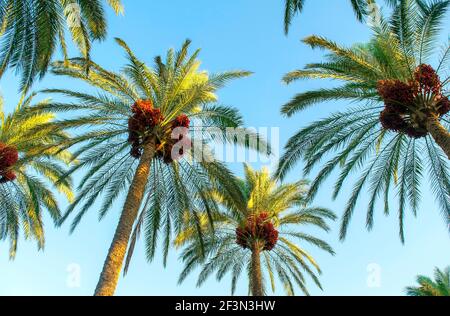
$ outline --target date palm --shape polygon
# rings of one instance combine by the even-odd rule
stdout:
[[[121,194],[126,192],[126,198],[117,228],[102,271],[95,294],[101,296],[113,295],[128,251],[126,263],[127,268],[140,232],[144,230],[147,258],[153,259],[161,233],[165,262],[172,234],[180,229],[181,218],[186,209],[195,214],[198,208],[215,209],[206,195],[194,203],[190,198],[213,184],[232,196],[239,193],[227,168],[221,163],[212,159],[207,146],[211,141],[236,144],[265,151],[267,144],[249,131],[242,128],[243,122],[237,110],[216,104],[217,98],[215,92],[231,80],[248,76],[250,72],[238,71],[212,74],[199,70],[198,50],[190,56],[188,50],[191,43],[187,40],[179,51],[169,50],[165,61],[160,57],[155,58],[155,67],[151,68],[137,58],[124,41],[117,39],[118,44],[123,47],[127,55],[128,63],[121,72],[111,72],[92,62],[81,59],[74,59],[69,63],[56,62],[53,73],[83,80],[99,90],[96,95],[67,90],[50,90],[46,92],[63,94],[74,99],[73,103],[55,103],[43,108],[53,111],[76,111],[80,116],[61,121],[61,128],[90,127],[87,132],[76,137],[67,146],[84,143],[74,154],[81,161],[67,175],[83,168],[88,168],[86,175],[81,179],[78,196],[65,215],[64,220],[79,206],[79,211],[72,225],[72,231],[98,198],[103,197],[103,204],[99,211],[100,218],[104,217]],[[189,129],[174,137],[174,123]],[[90,71],[87,75],[83,70],[87,61],[90,65]],[[227,132],[229,128],[239,129],[236,134]],[[239,137],[242,133],[249,137]],[[176,150],[180,142],[183,146]],[[192,138],[189,142],[189,130]],[[249,140],[253,137],[257,142]]]
[[[46,72],[57,47],[59,44],[66,56],[65,27],[69,29],[73,40],[84,57],[88,58],[92,40],[101,40],[105,38],[107,26],[102,0],[0,0],[0,79],[8,68],[13,68],[21,73],[21,88],[27,91],[37,77],[42,77]],[[108,4],[118,13],[122,12],[121,0],[107,0]]]
[[[294,16],[302,12],[304,4],[305,4],[305,0],[285,0],[285,22],[284,20],[285,33],[288,34],[291,23]],[[352,6],[356,16],[359,21],[364,21],[365,17],[371,14],[371,10],[370,6],[377,2],[374,0],[349,0]],[[385,0],[390,5],[394,5],[397,0]]]
[[[307,188],[305,181],[288,184],[278,185],[277,181],[270,177],[268,170],[256,171],[245,165],[245,180],[239,180],[243,201],[238,201],[217,191],[212,195],[221,207],[220,212],[213,214],[215,230],[211,231],[207,215],[203,215],[200,227],[206,232],[202,240],[195,238],[199,221],[187,222],[186,228],[176,241],[177,246],[185,246],[182,256],[185,266],[179,280],[180,284],[197,266],[202,268],[196,285],[201,286],[214,272],[220,282],[227,273],[231,273],[231,290],[234,295],[237,283],[243,271],[247,271],[249,280],[249,293],[255,296],[263,296],[266,292],[264,281],[267,275],[274,292],[276,275],[283,285],[288,295],[294,295],[296,285],[308,296],[305,274],[309,275],[317,286],[321,287],[318,277],[322,270],[314,259],[305,249],[303,245],[308,244],[334,254],[332,248],[324,241],[301,231],[301,226],[311,225],[329,232],[327,220],[335,220],[335,215],[330,211],[322,208],[310,207],[305,203],[305,195]]]
[[[340,174],[334,186],[333,198],[337,197],[351,174],[360,173],[349,198],[342,220],[340,238],[345,239],[350,221],[362,192],[370,198],[367,213],[367,228],[372,230],[377,199],[384,195],[384,213],[390,214],[389,202],[391,189],[395,189],[398,197],[398,214],[401,240],[404,241],[404,217],[408,202],[414,214],[416,214],[421,196],[420,186],[427,168],[432,190],[439,202],[446,225],[450,224],[450,178],[448,162],[444,154],[450,155],[448,127],[450,122],[448,114],[448,84],[450,80],[446,71],[450,57],[450,48],[447,42],[442,48],[442,52],[434,69],[425,63],[436,59],[437,41],[442,20],[450,5],[450,1],[435,1],[428,3],[423,1],[401,0],[390,19],[381,21],[380,26],[375,28],[372,40],[368,43],[345,48],[323,37],[311,36],[303,41],[313,48],[320,48],[330,52],[324,62],[308,64],[305,68],[287,74],[284,79],[287,84],[300,79],[332,79],[341,84],[332,88],[326,88],[300,93],[282,108],[282,112],[289,117],[311,106],[327,101],[348,101],[361,104],[350,107],[305,127],[289,140],[277,172],[282,179],[300,158],[306,161],[304,171],[307,175],[324,159],[328,157],[311,186],[309,198],[314,198],[320,186],[335,170],[340,168]],[[392,103],[381,97],[385,83],[393,84],[401,88],[394,92],[400,95],[403,87],[406,97],[410,97],[408,90],[412,87],[415,94],[423,85],[423,79],[426,71],[437,85],[426,93],[422,92],[409,103]],[[388,105],[396,110],[402,108],[402,115],[393,115],[398,126],[393,128],[385,117]],[[441,81],[436,73],[441,74]]]
[[[443,271],[437,268],[435,269],[434,280],[428,277],[424,276],[417,276],[417,282],[419,286],[415,287],[408,287],[406,290],[408,296],[450,296],[450,267],[448,267]]]
[[[52,127],[53,114],[36,111],[29,111],[33,98],[33,94],[20,102],[12,113],[6,114],[3,109],[3,99],[0,97],[0,118],[1,122],[0,131],[0,240],[10,239],[10,250],[9,254],[11,259],[15,258],[19,237],[22,231],[26,239],[35,239],[39,249],[43,249],[45,243],[43,221],[44,212],[48,212],[55,223],[60,219],[61,213],[54,193],[50,186],[54,187],[56,191],[65,195],[69,201],[73,199],[70,178],[58,182],[58,178],[67,172],[64,168],[71,160],[70,153],[62,149],[59,144],[66,140],[68,136]],[[43,105],[45,101],[36,105]]]

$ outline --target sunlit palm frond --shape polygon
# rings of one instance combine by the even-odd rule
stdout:
[[[7,114],[1,110],[0,144],[16,149],[19,156],[18,161],[6,170],[2,170],[0,178],[5,179],[7,171],[18,177],[11,181],[1,181],[0,186],[0,239],[10,239],[10,257],[14,258],[16,254],[18,241],[21,233],[25,239],[35,239],[40,249],[44,247],[44,227],[43,220],[45,210],[56,223],[60,220],[61,214],[54,191],[66,196],[69,201],[73,201],[72,184],[70,177],[59,182],[59,178],[66,173],[66,168],[72,159],[71,153],[62,149],[60,143],[70,138],[67,134],[60,131],[58,127],[53,125],[54,117],[52,113],[34,110],[31,104],[33,95],[19,102],[14,112]],[[35,107],[43,104],[46,102],[39,102]]]
[[[450,296],[450,267],[447,267],[444,271],[437,268],[435,270],[434,280],[430,278],[423,276],[418,276],[417,279],[418,286],[414,287],[409,287],[405,290],[408,296]]]

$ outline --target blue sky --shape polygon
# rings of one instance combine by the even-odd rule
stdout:
[[[246,69],[255,73],[252,77],[236,81],[219,93],[221,103],[234,106],[240,109],[248,126],[261,127],[280,127],[282,146],[296,130],[312,121],[344,107],[346,103],[335,103],[313,108],[288,119],[280,115],[280,106],[287,101],[297,92],[321,86],[323,82],[303,82],[287,86],[280,81],[283,74],[311,62],[320,60],[323,53],[309,49],[299,41],[310,34],[323,35],[347,45],[367,40],[370,33],[366,26],[355,21],[349,1],[309,0],[301,17],[295,20],[289,37],[284,36],[282,27],[283,15],[283,1],[239,0],[220,1],[202,0],[189,1],[125,0],[126,14],[122,17],[115,17],[109,12],[109,39],[94,46],[93,59],[108,68],[119,69],[124,62],[123,53],[113,41],[113,37],[120,37],[127,41],[138,56],[152,64],[155,55],[164,54],[169,47],[178,48],[187,37],[193,41],[192,46],[203,48],[200,57],[204,68],[211,72],[235,69]],[[330,234],[318,233],[333,245],[337,253],[335,257],[307,247],[322,267],[323,293],[309,281],[311,293],[315,295],[402,295],[405,286],[413,284],[417,273],[431,275],[435,265],[442,268],[450,263],[450,239],[438,207],[424,180],[423,199],[417,219],[408,213],[406,221],[407,244],[403,246],[399,241],[396,215],[385,218],[379,210],[374,229],[370,234],[364,229],[366,200],[362,198],[351,225],[347,242],[338,242],[338,223]],[[115,229],[122,204],[120,199],[102,222],[98,222],[95,205],[72,236],[68,234],[68,225],[55,230],[48,220],[46,228],[46,250],[38,253],[33,242],[21,242],[17,258],[13,263],[8,260],[7,243],[0,243],[0,295],[92,295]],[[125,278],[121,277],[117,291],[118,295],[229,295],[230,279],[218,284],[213,277],[201,289],[195,288],[195,274],[181,286],[177,286],[177,278],[182,266],[175,251],[171,253],[168,267],[164,269],[159,255],[152,264],[146,262],[142,241],[138,247],[129,273]],[[332,181],[326,181],[314,204],[334,210],[338,215],[342,214],[349,191],[345,190],[335,202],[331,198]],[[12,110],[18,99],[16,77],[9,73],[0,82],[1,92],[6,100],[6,110]],[[88,89],[83,84],[49,76],[37,85],[34,89],[65,87],[76,89]],[[368,270],[375,266],[380,281],[377,287],[369,286],[372,275]],[[80,269],[80,285],[71,283],[72,268]],[[302,177],[300,163],[289,176],[289,180],[294,181]],[[246,280],[242,279],[238,288],[238,294],[247,295]],[[236,163],[229,166],[238,174],[242,174],[242,166]],[[280,287],[276,294],[283,294]],[[62,207],[67,206],[61,198]]]

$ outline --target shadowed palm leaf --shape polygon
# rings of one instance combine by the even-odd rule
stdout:
[[[29,89],[37,76],[42,77],[46,72],[53,55],[59,43],[66,56],[65,27],[69,29],[73,40],[84,57],[88,58],[91,46],[91,41],[104,39],[106,35],[106,21],[102,0],[0,0],[0,78],[9,67],[13,68],[22,74],[21,89],[25,91]],[[108,4],[118,13],[123,11],[121,0],[107,0]]]
[[[416,287],[408,287],[406,290],[408,296],[450,296],[450,267],[448,267],[443,271],[439,270],[441,269],[436,268],[435,273],[434,280],[431,279],[425,276],[417,276],[417,283],[420,285]]]
[[[251,139],[258,139],[255,149],[263,150],[267,145],[249,130],[246,138],[226,133],[226,128],[238,128],[244,132],[242,119],[237,110],[217,104],[215,92],[231,80],[248,76],[250,72],[238,71],[212,74],[199,70],[198,50],[190,56],[188,50],[190,42],[186,42],[180,51],[169,50],[165,61],[160,57],[155,58],[155,67],[151,68],[137,58],[123,40],[117,39],[118,44],[123,47],[127,55],[128,63],[120,73],[111,72],[90,61],[90,74],[84,72],[85,60],[73,59],[68,66],[63,62],[56,62],[53,73],[80,79],[99,89],[97,94],[87,94],[76,91],[52,90],[46,92],[58,93],[74,98],[74,103],[55,103],[41,108],[53,111],[78,111],[84,115],[59,122],[62,128],[89,127],[89,131],[74,138],[67,146],[84,143],[74,154],[81,161],[68,175],[83,168],[89,169],[79,184],[80,194],[65,215],[64,220],[78,207],[79,211],[72,225],[72,231],[96,200],[103,196],[103,204],[99,212],[99,218],[104,217],[118,198],[124,193],[128,194],[111,249],[96,292],[99,295],[113,295],[125,254],[128,247],[127,268],[136,242],[141,232],[144,232],[147,257],[152,261],[159,239],[163,245],[164,261],[166,261],[172,234],[179,232],[183,214],[187,209],[194,214],[200,209],[214,210],[215,206],[206,194],[194,202],[191,197],[209,188],[213,184],[234,198],[240,194],[227,168],[220,162],[211,160],[206,149],[211,141],[241,145],[249,148],[255,144]],[[167,150],[162,160],[159,149],[170,143],[171,134],[166,132],[176,119],[185,115],[190,119],[191,149],[185,149],[182,158],[167,161]],[[131,118],[141,104],[148,104],[164,118],[153,128],[147,128],[138,135],[141,140],[138,148],[130,146]]]
[[[3,110],[3,99],[0,99],[0,117],[1,121],[0,134],[0,239],[10,239],[10,257],[15,258],[20,231],[23,230],[24,237],[36,239],[39,249],[44,248],[44,234],[43,221],[44,211],[47,211],[55,222],[59,221],[61,214],[56,198],[49,186],[54,186],[57,191],[65,195],[69,200],[73,200],[70,177],[58,182],[56,181],[67,172],[64,168],[72,159],[71,154],[60,148],[59,143],[69,139],[66,134],[58,131],[51,125],[54,115],[47,112],[29,111],[33,95],[21,101],[13,113],[6,115]],[[5,160],[11,159],[4,148],[9,148],[16,156],[14,164],[5,166]],[[37,106],[43,105],[47,102],[40,102]]]
[[[303,158],[307,162],[304,171],[307,175],[329,154],[333,155],[320,170],[311,187],[309,198],[314,198],[320,186],[334,170],[340,167],[341,171],[334,188],[333,198],[337,197],[351,174],[360,173],[347,204],[342,221],[341,240],[346,237],[347,229],[361,193],[365,192],[369,199],[367,214],[367,228],[372,229],[374,222],[375,205],[379,196],[384,196],[384,213],[389,214],[389,192],[394,188],[398,197],[398,215],[400,227],[400,238],[404,241],[404,217],[408,202],[415,215],[421,196],[420,188],[425,172],[428,171],[431,187],[440,205],[446,225],[450,224],[450,178],[448,162],[442,149],[446,150],[445,142],[434,141],[448,139],[449,115],[443,115],[439,120],[427,118],[427,126],[438,126],[441,138],[436,137],[435,129],[427,129],[423,138],[409,137],[406,133],[386,130],[380,123],[380,113],[384,107],[382,100],[377,91],[379,80],[394,79],[408,83],[417,66],[433,59],[437,49],[436,40],[439,34],[442,20],[449,7],[450,1],[434,1],[428,4],[423,1],[401,0],[389,21],[382,20],[379,27],[375,28],[372,40],[367,44],[346,48],[322,37],[310,36],[303,41],[313,48],[320,48],[330,52],[325,62],[309,64],[304,69],[291,72],[283,78],[287,83],[302,79],[333,79],[344,84],[337,87],[315,90],[299,94],[281,110],[287,117],[321,102],[342,100],[363,103],[359,106],[351,107],[307,126],[290,139],[276,175],[283,178],[299,159]],[[448,96],[450,48],[447,42],[442,48],[440,58],[435,69],[441,75],[443,96]]]
[[[304,4],[305,4],[305,0],[285,0],[285,22],[284,20],[285,33],[288,34],[291,23],[294,16],[302,12]],[[356,16],[359,21],[364,21],[365,17],[373,13],[370,6],[377,2],[374,0],[349,0],[352,6]],[[397,0],[385,0],[385,2],[392,6],[396,3]]]
[[[178,237],[176,241],[177,246],[185,246],[182,256],[185,266],[179,280],[181,283],[198,265],[202,267],[197,284],[200,287],[214,272],[219,282],[229,273],[231,277],[231,290],[234,295],[237,282],[243,273],[248,273],[249,283],[249,293],[258,296],[266,294],[264,282],[266,279],[270,282],[272,290],[275,291],[275,278],[278,277],[288,295],[295,295],[295,285],[300,288],[304,294],[308,295],[305,274],[312,278],[315,284],[321,288],[318,276],[322,272],[314,258],[298,243],[312,245],[333,254],[332,248],[323,240],[300,231],[301,226],[313,226],[329,232],[327,220],[335,220],[335,215],[327,209],[306,206],[305,199],[307,188],[305,181],[290,184],[278,185],[276,181],[270,177],[269,172],[265,169],[259,172],[252,170],[249,166],[245,166],[245,180],[239,180],[242,194],[243,201],[236,200],[217,192],[213,194],[214,199],[221,207],[221,211],[213,214],[214,229],[211,234],[206,234],[202,240],[196,238],[198,227],[206,232],[210,231],[210,227],[207,214],[202,215],[200,222],[194,218],[188,216],[187,227]],[[277,242],[268,249],[257,249],[249,244],[245,249],[237,243],[237,237],[242,240],[242,236],[236,229],[245,226],[250,218],[261,216],[262,213],[267,223],[272,223],[267,230],[273,230],[272,225],[279,233]],[[255,243],[261,240],[249,239],[243,242]]]

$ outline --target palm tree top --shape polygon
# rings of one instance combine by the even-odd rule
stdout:
[[[264,167],[259,171],[254,169],[249,165],[245,163],[244,168],[245,178],[241,182],[243,187],[244,197],[246,201],[246,208],[241,210],[242,213],[257,214],[261,212],[269,212],[271,216],[276,217],[289,210],[295,205],[299,206],[305,204],[305,200],[308,188],[307,187],[308,182],[305,180],[301,180],[295,183],[284,184],[280,184],[271,176],[268,168]]]
[[[212,196],[221,207],[219,212],[212,214],[214,226],[209,225],[208,215],[205,213],[198,219],[189,216],[185,218],[185,228],[175,241],[176,247],[184,247],[181,257],[186,267],[181,273],[179,281],[183,282],[196,266],[202,267],[197,283],[200,287],[215,271],[218,281],[222,280],[228,272],[231,276],[231,288],[233,294],[243,271],[248,271],[250,281],[249,289],[251,293],[252,266],[251,262],[252,252],[251,241],[257,237],[260,246],[264,240],[261,253],[262,267],[265,276],[261,280],[268,280],[273,291],[275,291],[275,278],[278,277],[283,284],[288,295],[295,295],[295,285],[300,288],[304,294],[308,294],[304,272],[311,277],[315,284],[321,288],[318,277],[322,272],[314,258],[297,242],[314,246],[333,254],[333,249],[325,241],[301,231],[302,226],[311,226],[329,232],[327,221],[336,219],[335,215],[327,209],[316,207],[309,207],[305,201],[307,182],[303,180],[297,182],[279,185],[275,179],[271,177],[267,168],[257,172],[245,164],[245,179],[237,179],[242,193],[242,201],[228,198],[217,191]],[[249,232],[254,230],[254,225],[263,227],[264,234],[253,235]],[[202,239],[197,238],[198,230],[205,231]]]
[[[399,236],[404,241],[404,224],[405,210],[409,203],[414,215],[417,211],[421,196],[420,184],[427,169],[430,175],[432,190],[438,200],[446,224],[450,223],[450,177],[445,148],[430,131],[435,131],[435,126],[440,126],[440,131],[447,135],[450,124],[448,113],[449,80],[447,72],[450,53],[450,46],[446,42],[440,50],[439,36],[443,26],[442,21],[450,6],[450,1],[434,1],[430,3],[417,0],[401,0],[388,19],[382,17],[379,25],[373,27],[373,36],[369,43],[355,45],[347,48],[321,36],[309,36],[303,41],[310,46],[328,51],[325,61],[307,64],[304,68],[288,73],[284,78],[286,83],[307,79],[331,79],[337,83],[336,87],[319,89],[300,93],[282,107],[283,114],[290,116],[309,107],[329,101],[346,101],[357,104],[309,125],[300,131],[289,140],[277,172],[278,176],[282,178],[293,168],[298,160],[302,158],[306,161],[304,172],[307,176],[321,161],[327,159],[312,183],[309,198],[314,198],[321,185],[336,169],[341,169],[333,191],[333,199],[339,195],[353,173],[361,172],[354,185],[344,211],[341,228],[341,240],[347,236],[347,229],[362,193],[369,194],[366,225],[369,230],[373,228],[377,201],[382,195],[385,215],[390,213],[391,190],[395,189],[398,200]],[[415,97],[411,106],[403,109],[394,105],[402,114],[395,112],[393,116],[396,126],[387,125],[386,112],[392,101],[384,99],[380,83],[396,86],[396,93],[411,83],[420,81],[418,96],[429,94],[424,103]],[[437,93],[432,88],[428,93],[424,83],[425,74],[440,84]],[[432,67],[425,64],[434,61],[437,54],[440,58]]]
[[[74,42],[84,58],[89,58],[92,42],[96,40],[102,40],[106,37],[107,25],[104,9],[103,0],[60,0],[54,1],[14,0],[0,0],[0,36],[2,40],[0,46],[0,79],[8,68],[13,68],[21,74],[21,91],[27,92],[32,85],[36,78],[42,78],[47,71],[58,44],[60,46],[66,59],[68,54],[65,36],[67,27]],[[107,0],[108,5],[118,14],[123,13],[123,7],[120,0]]]
[[[30,110],[34,107],[46,105],[50,100],[41,101],[32,106],[34,94],[22,99],[12,113],[6,114],[3,110],[3,99],[0,97],[0,118],[1,122],[0,131],[0,239],[10,239],[10,257],[15,258],[19,236],[22,231],[25,238],[36,239],[39,249],[44,247],[44,237],[43,218],[44,211],[48,211],[55,223],[59,221],[61,212],[51,186],[58,192],[66,196],[69,201],[73,201],[72,184],[70,177],[60,182],[59,180],[66,172],[65,168],[73,159],[71,154],[59,144],[69,139],[68,135],[60,130],[53,124],[55,115],[49,112]]]
[[[161,234],[164,240],[169,241],[172,234],[180,229],[180,219],[186,209],[196,213],[199,208],[214,209],[214,204],[209,202],[207,195],[195,203],[189,198],[214,186],[234,197],[240,192],[230,180],[231,174],[224,164],[211,158],[208,146],[211,142],[226,143],[250,147],[255,144],[225,132],[230,128],[236,128],[245,131],[242,117],[236,109],[216,103],[218,90],[232,80],[249,76],[249,71],[231,71],[215,74],[201,70],[198,58],[199,50],[189,53],[191,41],[187,40],[178,51],[169,48],[165,58],[157,56],[154,60],[154,67],[149,66],[138,58],[122,39],[115,40],[125,50],[128,61],[119,73],[105,69],[93,61],[79,58],[54,63],[53,73],[81,80],[96,88],[97,92],[91,94],[72,90],[50,89],[45,91],[73,98],[73,102],[54,102],[38,109],[69,113],[69,118],[58,121],[60,128],[79,131],[78,127],[89,127],[89,131],[77,135],[65,143],[65,147],[78,146],[73,155],[80,161],[66,175],[70,175],[86,167],[88,171],[80,181],[78,197],[64,215],[63,220],[67,219],[75,209],[79,209],[71,228],[75,229],[85,214],[97,199],[104,198],[98,216],[103,219],[114,203],[128,188],[139,162],[131,149],[134,143],[130,138],[130,121],[136,113],[147,107],[154,114],[160,113],[163,117],[156,126],[148,126],[138,134],[138,145],[140,149],[148,145],[147,140],[154,140],[156,154],[151,160],[151,169],[145,191],[143,204],[137,217],[128,252],[126,270],[141,230],[145,233],[147,258],[153,259]],[[166,133],[166,128],[170,129],[174,121],[184,116],[191,122],[188,129],[192,146],[178,159],[167,161],[159,153],[160,147],[166,150],[165,144],[169,143],[171,135]],[[248,134],[259,138],[257,150],[263,151],[265,141],[249,129]],[[163,242],[163,249],[166,260],[170,242]],[[85,64],[89,63],[90,73],[84,72]],[[215,128],[213,133],[207,128]]]

